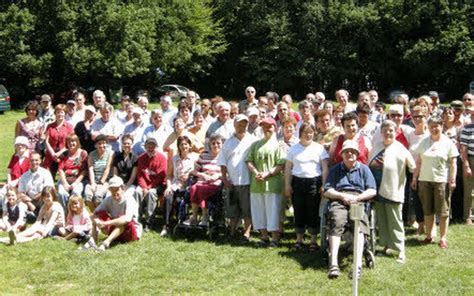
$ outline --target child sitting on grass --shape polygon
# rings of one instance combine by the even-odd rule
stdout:
[[[59,235],[59,229],[64,226],[64,210],[58,201],[57,203],[57,195],[54,187],[50,186],[45,186],[41,193],[41,198],[43,205],[40,210],[36,222],[24,231],[17,234],[13,233],[9,237],[9,243],[13,245],[18,242],[19,243],[42,239],[48,236]]]
[[[26,221],[26,216],[27,206],[23,202],[19,201],[17,194],[16,189],[12,187],[7,187],[5,197],[3,208],[3,213],[2,218],[0,221],[0,231],[4,231],[9,233],[9,236],[13,236],[20,231],[24,229]]]
[[[79,242],[86,242],[89,238],[89,233],[92,227],[92,223],[89,212],[84,208],[84,202],[81,196],[74,195],[69,199],[68,206],[68,213],[66,219],[66,226],[59,229],[59,235],[66,240],[70,240],[75,238]]]

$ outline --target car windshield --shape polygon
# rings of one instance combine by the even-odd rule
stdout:
[[[180,91],[183,92],[187,92],[188,90],[188,89],[182,86],[178,86],[177,84],[176,88]]]
[[[8,96],[8,92],[6,88],[2,85],[0,85],[0,95],[3,96]]]

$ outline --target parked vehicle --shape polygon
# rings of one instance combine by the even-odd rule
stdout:
[[[2,114],[5,112],[3,111],[7,111],[11,110],[10,98],[9,93],[3,84],[0,84],[0,114]]]
[[[160,97],[164,95],[169,95],[174,100],[179,100],[182,98],[186,97],[186,95],[189,90],[189,89],[181,85],[173,84],[164,84],[166,85],[162,85],[157,89],[157,93],[158,97]]]

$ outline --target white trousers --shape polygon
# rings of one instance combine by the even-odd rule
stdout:
[[[280,215],[281,208],[282,204],[282,198],[281,194],[273,193],[262,193],[264,194],[250,193],[251,208],[252,222],[255,230],[261,230],[265,229],[270,232],[279,231]]]

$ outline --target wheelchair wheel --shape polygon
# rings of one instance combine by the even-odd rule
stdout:
[[[324,213],[321,217],[320,224],[320,242],[321,250],[322,254],[321,254],[323,262],[326,264],[329,264],[329,247],[327,233],[328,229],[326,223],[327,223],[326,216]]]
[[[367,250],[364,255],[364,256],[366,267],[371,269],[375,268],[375,258],[374,254],[371,250]]]

